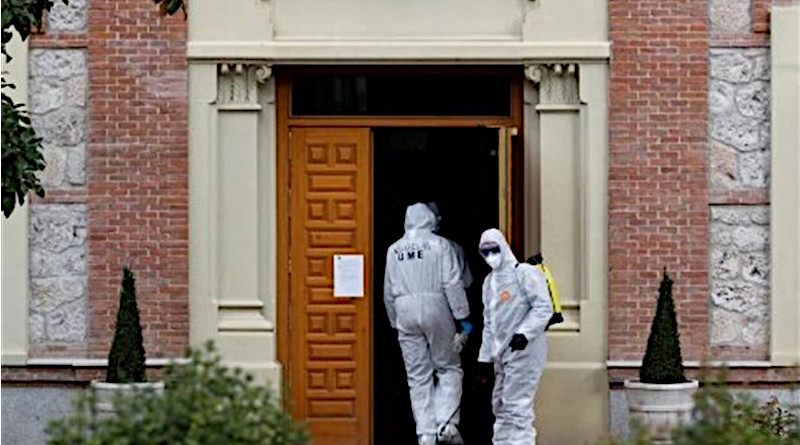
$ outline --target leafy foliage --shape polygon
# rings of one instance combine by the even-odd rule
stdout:
[[[675,433],[673,440],[675,445],[686,445],[702,443],[708,445],[786,445],[800,443],[800,430],[798,430],[798,417],[786,407],[781,406],[777,399],[773,398],[761,405],[751,396],[744,394],[734,395],[722,385],[707,385],[696,395],[696,408],[693,416],[695,421],[692,425],[678,429]]]
[[[18,32],[23,42],[33,30],[41,28],[44,13],[52,8],[55,3],[53,0],[2,0],[2,53],[5,58],[5,62],[11,61],[11,57],[6,53],[6,44],[13,38],[12,28]],[[61,0],[64,4],[68,4],[68,0]]]
[[[161,12],[164,14],[172,15],[179,10],[183,10],[186,16],[186,5],[184,0],[154,0],[154,3],[158,4]]]
[[[142,382],[146,381],[145,370],[145,351],[143,345],[143,338],[138,307],[136,302],[135,285],[135,280],[131,271],[126,267],[123,271],[122,289],[120,295],[120,300],[113,342],[108,359],[108,367],[106,381],[110,383],[121,383]]]
[[[734,394],[721,384],[705,384],[695,395],[696,405],[693,414],[693,422],[677,429],[673,434],[673,445],[787,445],[800,443],[800,426],[797,413],[800,407],[783,405],[774,397],[761,405],[749,394]],[[610,442],[614,445],[651,445],[645,430],[633,425],[634,437],[629,441],[622,442],[618,441]]]
[[[94,417],[91,410],[97,395],[89,389],[76,401],[75,410],[68,417],[49,423],[49,445],[137,445],[164,444],[187,445],[214,444],[247,445],[305,445],[311,442],[304,426],[294,422],[289,414],[281,408],[281,401],[268,388],[253,383],[251,377],[238,368],[233,369],[223,366],[212,344],[208,343],[203,350],[189,350],[189,364],[171,365],[165,373],[165,389],[162,395],[145,391],[121,394],[113,401],[117,415],[106,419]]]
[[[2,211],[6,218],[11,215],[18,201],[22,205],[28,193],[33,192],[39,196],[44,196],[44,190],[36,174],[45,168],[45,162],[41,150],[41,141],[31,124],[30,117],[22,104],[15,103],[5,92],[5,88],[14,89],[14,85],[6,81],[4,76],[2,82],[2,166]],[[2,54],[6,64],[13,58],[7,53],[6,45],[12,40],[15,30],[24,42],[32,31],[41,27],[44,13],[52,8],[56,2],[52,0],[2,0]],[[66,4],[68,0],[61,0]]]
[[[32,191],[39,196],[44,196],[44,190],[35,173],[45,168],[45,163],[41,150],[41,140],[31,125],[30,117],[22,104],[14,103],[10,97],[3,93],[2,100],[2,210],[6,218],[10,216],[16,206],[17,200],[22,205],[28,192]],[[3,81],[3,88],[14,88]]]
[[[645,383],[665,384],[686,382],[682,361],[677,320],[672,295],[672,282],[665,269],[659,291],[659,295],[656,312],[651,329],[642,366],[640,370],[640,380]]]

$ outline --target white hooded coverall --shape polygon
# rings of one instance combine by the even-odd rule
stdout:
[[[415,204],[407,208],[405,222],[405,235],[389,247],[387,253],[384,286],[384,300],[391,327],[396,328],[406,370],[417,434],[421,444],[434,443],[437,431],[446,423],[451,415],[456,414],[448,423],[458,424],[458,410],[462,393],[462,372],[459,355],[453,351],[451,344],[456,331],[454,319],[465,319],[469,314],[469,308],[456,258],[451,245],[447,240],[433,233],[436,221],[433,213],[425,204]],[[434,371],[439,383],[434,387]]]
[[[473,282],[473,276],[466,260],[466,257],[463,249],[459,244],[452,240],[445,238],[451,245],[457,258],[458,267],[461,273],[461,278],[465,289],[469,288]],[[427,205],[434,214],[436,221],[433,231],[434,233],[438,234],[441,217],[439,213],[438,205],[434,202],[428,202]]]
[[[535,443],[536,431],[533,424],[534,418],[533,400],[547,357],[547,341],[544,330],[553,312],[544,275],[531,265],[518,263],[502,233],[496,229],[489,229],[481,235],[480,246],[490,243],[500,246],[502,262],[488,274],[483,284],[484,326],[478,362],[494,363],[495,381],[492,396],[493,412],[496,418],[494,426],[493,445],[530,445]],[[514,334],[523,334],[529,342],[523,350],[512,351],[509,345]]]

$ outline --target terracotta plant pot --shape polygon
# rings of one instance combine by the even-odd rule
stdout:
[[[691,421],[692,411],[695,405],[693,396],[700,384],[695,380],[684,383],[670,384],[655,384],[643,383],[637,380],[626,380],[624,384],[631,420],[637,422],[648,431],[654,443],[671,443],[671,433],[673,429]]]

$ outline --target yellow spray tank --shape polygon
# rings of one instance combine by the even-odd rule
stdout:
[[[537,253],[529,258],[526,262],[532,265],[544,274],[553,306],[553,314],[546,328],[547,330],[551,325],[561,323],[564,321],[562,313],[562,309],[559,296],[559,292],[554,278],[551,271],[543,262],[543,257],[541,253]]]

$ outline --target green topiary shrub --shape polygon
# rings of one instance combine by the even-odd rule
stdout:
[[[652,323],[645,354],[640,372],[640,380],[644,383],[664,384],[681,383],[686,382],[682,361],[677,320],[672,295],[672,286],[673,282],[668,275],[665,268],[659,291],[659,295],[656,312]]]
[[[145,351],[143,345],[143,339],[138,307],[136,302],[135,285],[135,280],[131,271],[126,267],[123,271],[122,287],[113,342],[109,355],[106,382],[113,383],[123,383],[146,382],[145,367]]]
[[[307,445],[311,441],[304,426],[293,421],[290,415],[282,409],[282,403],[269,388],[253,383],[251,377],[238,368],[232,369],[223,365],[210,342],[203,350],[189,350],[189,362],[168,366],[164,376],[165,388],[163,394],[140,390],[120,393],[114,400],[115,416],[105,418],[92,415],[92,407],[96,399],[96,393],[90,389],[77,399],[73,412],[67,417],[50,423],[47,428],[49,445],[142,445],[159,444],[182,445],[220,444],[233,445]]]

